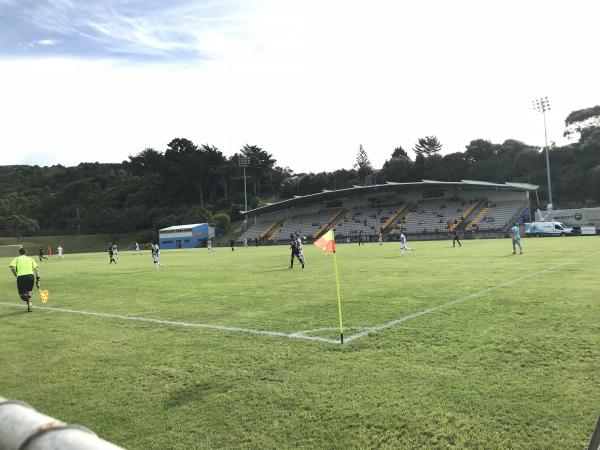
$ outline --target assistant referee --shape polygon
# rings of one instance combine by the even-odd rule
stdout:
[[[38,264],[30,257],[26,256],[27,252],[25,248],[21,248],[19,251],[19,256],[12,260],[9,266],[10,269],[17,280],[17,286],[19,295],[22,300],[27,303],[27,311],[32,313],[31,293],[35,282],[39,283],[40,278],[38,268]]]

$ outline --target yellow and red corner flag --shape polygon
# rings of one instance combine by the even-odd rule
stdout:
[[[49,294],[48,290],[39,290],[40,298],[41,302],[46,303],[48,300]]]
[[[331,252],[335,253],[335,246],[334,233],[332,228],[327,233],[323,234],[319,239],[314,242],[314,245],[320,248],[326,252]]]
[[[335,270],[337,295],[338,307],[339,323],[340,329],[340,340],[343,345],[343,329],[342,310],[340,294],[339,279],[339,275],[338,271],[336,254],[334,234],[333,228],[328,231],[324,234],[318,239],[314,243],[314,245],[322,249],[327,253],[329,252],[333,253],[334,266]]]

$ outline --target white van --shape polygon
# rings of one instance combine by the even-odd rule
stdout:
[[[561,222],[551,221],[546,222],[541,222],[525,223],[525,230],[526,236],[534,236],[538,237],[543,236],[564,236],[573,234],[573,229],[565,227]]]

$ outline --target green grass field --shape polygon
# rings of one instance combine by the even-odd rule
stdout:
[[[0,396],[24,400],[46,414],[89,427],[105,439],[129,449],[241,448],[300,449],[374,448],[581,449],[588,445],[600,406],[600,239],[595,237],[524,239],[525,255],[513,255],[510,240],[463,241],[463,248],[452,248],[450,242],[413,242],[416,252],[400,258],[399,244],[338,245],[338,254],[346,343],[340,345],[333,259],[314,246],[305,246],[307,268],[288,270],[289,250],[282,246],[230,250],[222,247],[210,256],[205,249],[162,251],[160,260],[168,267],[155,271],[149,252],[137,257],[121,251],[119,263],[110,267],[105,253],[66,255],[65,262],[44,262],[41,267],[43,288],[50,290],[50,300],[45,305],[36,300],[33,314],[26,314],[8,267],[0,282]]]

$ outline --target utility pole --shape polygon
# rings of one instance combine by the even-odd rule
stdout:
[[[78,235],[80,235],[81,234],[80,229],[80,208],[75,208],[77,224]]]
[[[247,212],[248,210],[247,199],[246,178],[246,168],[249,164],[249,161],[247,156],[239,155],[238,160],[239,166],[243,168],[244,188],[244,194],[245,206],[244,211]],[[247,220],[246,215],[244,221],[245,223]]]
[[[547,135],[546,118],[545,113],[551,109],[548,97],[543,97],[533,100],[533,106],[535,111],[542,112],[543,116],[544,125],[545,147],[546,166],[548,191],[549,202],[547,206],[547,210],[549,211],[553,209],[553,203],[551,185],[551,177],[549,155],[549,150],[548,146]]]

